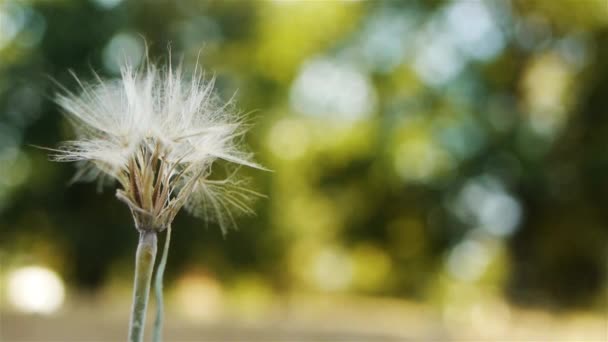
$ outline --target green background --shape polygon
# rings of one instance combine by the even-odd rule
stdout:
[[[74,165],[50,162],[46,152],[32,145],[52,147],[74,135],[53,101],[59,83],[72,90],[78,87],[69,70],[90,81],[94,71],[106,78],[115,78],[121,57],[139,63],[146,48],[152,61],[165,64],[170,48],[173,64],[183,63],[186,73],[198,62],[217,79],[217,92],[226,100],[236,93],[237,106],[253,123],[246,140],[257,161],[273,171],[240,170],[251,182],[251,188],[268,196],[253,205],[258,216],[239,218],[238,229],[223,236],[217,226],[180,213],[176,219],[167,273],[169,291],[191,274],[215,281],[232,298],[251,289],[260,299],[299,293],[391,298],[440,307],[451,301],[475,302],[475,293],[487,293],[517,307],[563,312],[605,309],[608,227],[608,5],[604,0],[464,1],[119,1],[4,1],[0,1],[0,254],[3,272],[25,265],[40,264],[57,271],[72,292],[93,296],[116,285],[128,292],[137,237],[127,207],[115,199],[112,186],[98,192],[95,183],[68,184],[75,171]]]

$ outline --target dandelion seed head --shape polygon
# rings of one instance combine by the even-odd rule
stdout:
[[[87,180],[109,177],[115,179],[121,187],[116,196],[130,207],[138,229],[163,230],[170,224],[179,210],[184,207],[194,214],[219,223],[223,230],[234,224],[233,214],[240,213],[251,214],[250,199],[260,195],[248,189],[235,173],[231,173],[224,179],[210,179],[212,167],[219,159],[235,166],[261,168],[242,147],[240,142],[245,130],[242,117],[235,111],[233,99],[223,103],[214,91],[215,78],[207,78],[198,66],[188,79],[179,67],[158,67],[149,62],[137,70],[129,65],[122,66],[120,80],[103,80],[98,75],[93,83],[83,83],[74,75],[80,86],[80,92],[72,92],[66,89],[57,96],[57,101],[74,127],[78,138],[62,143],[52,156],[55,161],[78,162],[80,169],[77,176]]]

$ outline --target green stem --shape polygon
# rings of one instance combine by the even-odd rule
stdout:
[[[164,310],[163,297],[163,277],[168,255],[171,235],[171,224],[168,225],[167,230],[163,252],[160,262],[157,268],[155,279],[155,295],[157,307],[156,314],[156,318],[154,323],[153,338],[153,342],[160,342],[162,339],[163,311]]]
[[[156,232],[148,230],[141,230],[136,254],[135,267],[134,287],[133,294],[133,301],[130,322],[128,342],[142,342],[144,333],[146,311],[150,289],[150,283],[154,266],[157,249],[157,237]]]

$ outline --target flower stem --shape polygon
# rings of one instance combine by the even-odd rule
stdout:
[[[148,230],[141,230],[136,255],[133,300],[128,339],[129,342],[142,342],[144,333],[146,311],[150,289],[150,283],[155,261],[157,249],[157,236],[156,232]]]
[[[164,247],[162,256],[159,264],[157,268],[155,279],[155,295],[157,308],[156,313],[156,318],[154,323],[153,336],[153,342],[160,342],[162,339],[163,311],[164,310],[163,299],[163,277],[168,255],[171,235],[171,225],[169,224],[167,228]]]

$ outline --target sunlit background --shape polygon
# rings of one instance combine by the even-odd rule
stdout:
[[[89,80],[95,71],[105,77],[116,77],[125,58],[137,65],[144,61],[146,50],[153,61],[165,61],[170,47],[174,62],[191,71],[198,62],[217,78],[217,90],[224,100],[234,96],[253,125],[246,139],[257,160],[274,172],[242,170],[254,189],[269,196],[255,203],[256,216],[238,219],[239,230],[223,236],[219,228],[180,213],[175,223],[166,281],[166,337],[168,341],[533,341],[604,341],[608,339],[607,307],[608,235],[608,4],[605,0],[331,1],[256,1],[0,0],[0,341],[117,341],[126,339],[136,236],[127,207],[115,199],[114,190],[87,183],[68,184],[75,170],[72,165],[49,162],[46,152],[33,146],[51,146],[74,135],[52,99],[59,83],[77,90],[69,69]]]

